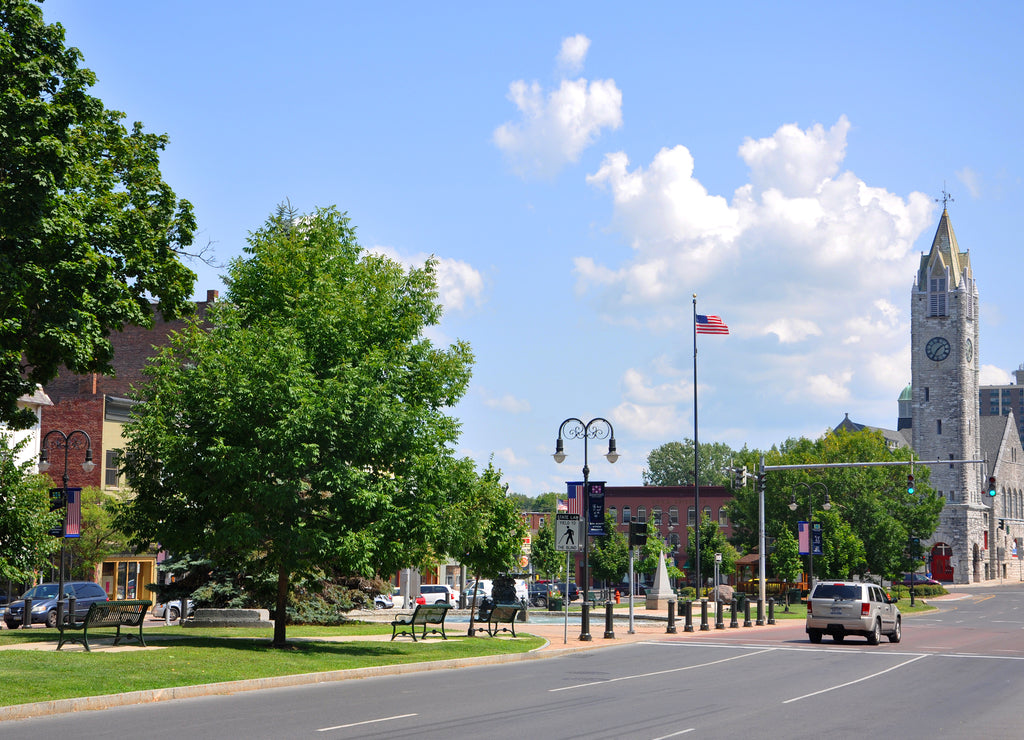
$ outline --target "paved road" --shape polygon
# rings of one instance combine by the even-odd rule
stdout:
[[[1013,737],[1019,735],[1021,701],[1024,697],[1024,588],[987,589],[945,602],[939,614],[907,618],[903,642],[872,647],[857,639],[811,646],[800,622],[781,623],[770,629],[728,630],[672,636],[650,632],[602,649],[592,648],[546,659],[176,701],[0,724],[0,738],[121,737],[141,732],[147,739],[256,738],[456,738],[644,738],[655,740],[689,734],[695,737],[851,737],[887,735],[903,738]]]

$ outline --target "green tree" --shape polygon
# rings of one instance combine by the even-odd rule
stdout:
[[[544,523],[539,529],[532,545],[531,559],[533,563],[535,572],[551,580],[557,581],[564,578],[566,559],[566,553],[556,550],[556,527],[553,518],[546,518]]]
[[[644,485],[669,486],[694,485],[694,444],[692,439],[684,439],[683,443],[677,442],[666,443],[650,452],[647,459],[647,466],[642,475]],[[700,443],[699,448],[700,485],[728,485],[730,481],[729,471],[736,453],[725,443]]]
[[[33,464],[30,460],[17,464],[17,456],[27,444],[27,438],[15,444],[11,435],[0,433],[0,581],[24,582],[30,580],[36,570],[45,567],[49,556],[59,549],[60,539],[49,535],[50,528],[59,525],[62,514],[49,511],[49,489],[52,483],[48,477],[31,473]]]
[[[701,578],[705,581],[713,576],[715,569],[715,553],[721,553],[722,560],[718,567],[720,575],[728,575],[734,573],[736,561],[740,558],[740,554],[734,546],[730,544],[718,524],[708,516],[702,514],[700,521],[700,540],[701,544],[700,559]],[[688,564],[696,564],[696,539],[693,527],[688,527],[687,556]],[[691,572],[695,572],[694,568],[690,565]]]
[[[769,556],[771,566],[776,578],[787,583],[794,583],[799,580],[803,570],[803,563],[799,553],[799,546],[796,538],[791,530],[787,527],[780,527],[776,535],[774,551]]]
[[[76,579],[92,580],[97,565],[110,555],[126,552],[128,545],[127,537],[115,526],[113,521],[119,498],[96,487],[85,487],[81,493],[81,537],[66,540],[66,548],[71,554],[72,569],[70,577]]]
[[[592,577],[605,582],[613,582],[617,583],[628,570],[629,547],[627,535],[618,531],[614,519],[610,513],[606,511],[604,525],[605,536],[593,537],[589,551],[589,564]]]
[[[464,395],[470,375],[471,351],[462,341],[440,350],[422,335],[440,319],[433,259],[411,270],[360,248],[348,218],[330,207],[302,217],[283,207],[247,240],[246,256],[230,262],[226,300],[211,307],[205,327],[194,321],[151,361],[132,421],[125,427],[125,471],[136,496],[119,510],[117,523],[138,549],[159,540],[170,552],[203,553],[219,564],[276,580],[274,646],[285,646],[285,616],[292,575],[313,577],[325,563],[342,572],[369,577],[423,561],[457,544],[457,531],[444,514],[472,477],[468,465],[452,458],[460,424],[445,414]],[[502,506],[494,523],[515,534],[522,525],[513,504],[509,515]],[[480,484],[491,489],[497,485],[489,472]]]
[[[59,24],[45,25],[41,8],[28,0],[0,1],[0,83],[4,92],[0,113],[0,316],[0,420],[13,428],[26,428],[33,422],[31,412],[17,409],[17,399],[54,378],[62,364],[75,373],[111,373],[112,346],[106,336],[128,324],[151,326],[153,317],[152,298],[156,297],[164,318],[175,318],[189,309],[195,275],[178,259],[192,242],[195,223],[190,203],[178,199],[159,173],[159,152],[168,144],[166,136],[145,133],[140,122],[129,131],[122,125],[123,113],[106,109],[101,101],[86,92],[96,82],[92,71],[78,66],[83,56],[77,49],[64,47],[64,30]]]

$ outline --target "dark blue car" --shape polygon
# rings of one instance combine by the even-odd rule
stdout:
[[[57,625],[58,583],[44,583],[31,588],[19,599],[9,603],[3,611],[3,618],[8,628],[13,629],[22,625],[24,616],[24,601],[27,597],[32,600],[31,607],[31,623],[41,623],[53,629]],[[106,593],[97,583],[86,581],[65,582],[64,591],[66,597],[74,596],[76,600],[75,614],[77,620],[83,620],[92,603],[108,600]],[[68,614],[68,602],[65,598],[64,614]]]

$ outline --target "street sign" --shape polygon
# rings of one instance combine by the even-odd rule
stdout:
[[[582,517],[578,514],[556,513],[556,551],[563,552],[578,552],[583,550],[584,528]]]

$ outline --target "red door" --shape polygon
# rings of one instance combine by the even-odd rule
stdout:
[[[943,543],[938,543],[932,548],[931,555],[931,563],[932,577],[939,581],[952,582],[954,578],[953,568],[950,561],[952,552],[950,547]]]

